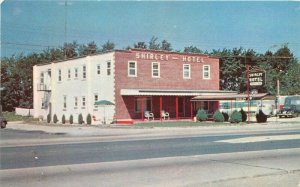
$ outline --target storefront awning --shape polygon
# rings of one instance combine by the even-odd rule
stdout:
[[[214,95],[215,94],[207,95],[195,96],[195,97],[190,100],[192,101],[210,101],[227,100],[245,100],[249,97],[248,96],[247,94],[238,94],[234,93],[236,94],[232,94]],[[265,97],[269,94],[266,93],[260,93],[256,94],[250,94],[250,98],[255,100],[264,98]]]
[[[202,96],[217,95],[221,96],[222,95],[235,94],[237,93],[232,91],[214,90],[174,90],[156,89],[121,89],[121,95],[124,96]]]

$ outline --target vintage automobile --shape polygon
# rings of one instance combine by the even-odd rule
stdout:
[[[286,98],[285,101],[283,108],[278,114],[279,118],[286,117],[298,117],[300,114],[300,96],[290,96]]]
[[[1,128],[6,128],[7,122],[7,121],[1,114],[0,117],[0,122]]]

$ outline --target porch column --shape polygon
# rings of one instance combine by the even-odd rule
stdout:
[[[193,122],[193,102],[189,102],[191,103],[190,106],[191,119]]]
[[[176,120],[178,120],[179,119],[178,114],[178,96],[176,96]]]
[[[160,121],[162,121],[162,112],[161,114],[162,108],[162,96],[160,96]]]
[[[141,98],[141,118],[143,122],[144,120],[144,98]]]

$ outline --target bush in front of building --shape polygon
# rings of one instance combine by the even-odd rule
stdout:
[[[201,109],[199,109],[196,116],[198,121],[207,121],[208,117],[208,116],[205,110]]]
[[[56,114],[54,114],[53,118],[53,122],[56,123],[58,122],[58,119]]]
[[[258,115],[257,113],[256,115],[256,119],[258,123],[265,123],[267,120],[267,114],[266,116],[260,108]]]
[[[247,116],[246,112],[242,109],[241,108],[240,112],[242,116],[242,122],[245,122],[247,120]]]
[[[69,122],[71,124],[73,124],[73,115],[70,115]]]
[[[230,117],[230,122],[233,123],[240,123],[242,120],[242,114],[239,112],[235,110],[235,112],[234,110]]]
[[[65,115],[63,115],[62,118],[62,124],[65,124]]]
[[[229,115],[227,113],[223,112],[222,111],[223,118],[224,116],[224,120],[226,123],[229,119]]]
[[[51,121],[51,115],[49,113],[47,116],[47,123],[50,123]]]
[[[90,125],[92,121],[91,116],[89,113],[87,116],[87,121],[86,119],[87,123],[88,124]]]
[[[78,123],[80,124],[84,123],[82,114],[79,114],[78,119]]]
[[[224,122],[225,119],[224,118],[223,114],[218,110],[214,113],[213,117],[215,122]]]

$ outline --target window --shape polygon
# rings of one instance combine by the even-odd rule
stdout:
[[[191,78],[190,71],[190,64],[183,64],[183,78],[186,79],[190,79]]]
[[[68,69],[68,79],[72,78],[71,77],[71,71],[72,70]]]
[[[98,101],[98,94],[94,94],[94,103]],[[95,105],[93,106],[96,108],[99,106]]]
[[[66,109],[67,107],[67,96],[63,96],[63,108]]]
[[[58,81],[61,81],[61,69],[59,69],[58,72]]]
[[[143,98],[144,99],[136,97],[135,100],[135,109],[136,113],[141,113],[141,109],[142,105],[143,102],[144,110],[145,111],[152,111],[152,99],[151,97]]]
[[[129,61],[128,64],[128,76],[131,77],[136,77],[137,76],[136,63],[135,61]]]
[[[40,77],[40,84],[44,84],[44,74],[45,73],[41,72]]]
[[[77,108],[78,106],[78,97],[75,97],[74,107]]]
[[[158,62],[152,62],[152,77],[160,77],[160,63]]]
[[[97,65],[97,73],[99,76],[101,72],[100,65]]]
[[[85,107],[86,104],[86,100],[84,95],[82,98],[82,107]]]
[[[75,78],[78,78],[78,68],[75,68],[74,75]]]
[[[86,79],[86,66],[84,64],[83,69],[83,79]]]
[[[203,68],[203,79],[210,79],[210,65],[204,65]]]
[[[107,75],[111,75],[111,62],[109,62],[111,61],[107,62]]]

